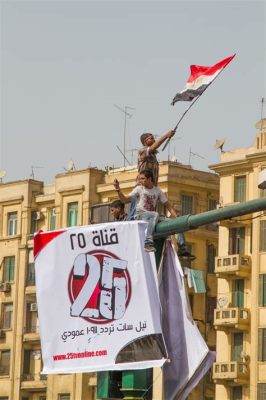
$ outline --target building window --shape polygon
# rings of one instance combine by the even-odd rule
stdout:
[[[70,400],[70,394],[59,394],[58,396],[58,400]]]
[[[55,228],[56,223],[56,219],[55,208],[53,208],[49,210],[49,230],[54,230]]]
[[[243,397],[242,391],[243,393],[242,386],[235,386],[233,387],[232,388],[232,400],[242,400],[242,395]]]
[[[231,361],[236,361],[238,362],[242,361],[243,343],[243,334],[242,332],[240,333],[233,333],[232,336],[231,358],[233,360]]]
[[[5,397],[1,396],[0,395],[0,400],[8,400],[8,397],[4,396]]]
[[[31,360],[30,362],[31,356],[32,351],[28,349],[27,349],[25,350],[24,350],[23,367],[23,380],[31,380],[30,370],[31,364]]]
[[[0,353],[0,375],[9,375],[10,369],[10,350],[2,350]]]
[[[13,236],[17,234],[17,212],[9,212],[7,218],[7,235],[9,236]]]
[[[30,302],[32,303],[26,303],[26,320],[25,333],[35,333],[39,332],[39,323],[37,311],[37,303]]]
[[[266,274],[260,274],[259,277],[259,306],[264,307],[266,307]]]
[[[257,400],[266,400],[266,383],[258,383],[257,388]]]
[[[234,187],[234,201],[237,202],[242,202],[246,201],[246,176],[237,176],[236,178],[235,176]]]
[[[33,234],[37,231],[37,213],[35,210],[31,212],[31,222],[30,233]]]
[[[216,307],[217,300],[216,297],[207,297],[207,323],[211,323],[209,324],[213,325],[214,319],[214,311]]]
[[[262,220],[264,221],[260,221],[260,245],[259,249],[261,252],[266,251],[266,220]]]
[[[233,281],[232,286],[233,284],[232,293],[232,301],[233,307],[244,307],[244,280],[242,279],[237,279]]]
[[[245,228],[243,227],[236,227],[238,228],[233,228],[229,229],[229,254],[244,254],[245,250]]]
[[[13,308],[13,304],[11,303],[7,303],[9,304],[3,304],[3,319],[2,328],[5,329],[11,329],[12,327],[12,322]]]
[[[3,281],[6,282],[14,281],[15,262],[15,256],[9,256],[4,258],[4,268]]]
[[[183,215],[192,214],[193,210],[193,196],[187,195],[182,195],[181,198],[181,214]]]
[[[207,245],[207,272],[210,273],[214,273],[215,267],[215,263],[216,249],[214,245]]]
[[[77,226],[78,218],[78,202],[71,202],[73,203],[68,203],[67,214],[67,226],[69,227],[73,226]]]
[[[110,209],[110,204],[108,203],[109,204],[97,205],[92,207],[91,210],[91,223],[95,223],[96,224],[100,223],[113,221],[113,217],[111,216]]]
[[[32,263],[28,263],[27,278],[27,286],[35,286],[35,265],[33,261]]]
[[[217,200],[209,198],[208,201],[208,211],[210,211],[216,209],[217,204]]]
[[[258,331],[258,361],[266,361],[266,328],[259,328]]]

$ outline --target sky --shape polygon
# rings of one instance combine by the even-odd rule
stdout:
[[[158,154],[159,161],[173,159],[199,170],[208,171],[208,165],[220,162],[220,152],[214,148],[217,139],[225,138],[224,150],[253,146],[256,133],[255,124],[263,115],[266,119],[266,99],[263,110],[262,101],[266,94],[266,1],[216,1],[155,1],[111,1],[62,1],[24,1],[0,0],[0,169],[7,172],[2,182],[33,178],[52,184],[56,174],[64,172],[71,159],[77,169],[115,167],[121,167],[136,162],[136,151],[140,146],[139,136],[144,132],[152,132],[156,135],[162,135],[174,127],[190,103],[179,102],[172,106],[171,102],[176,93],[183,89],[190,73],[190,64],[210,66],[227,57],[236,53],[236,57],[198,100],[181,122],[171,145]],[[125,120],[125,110],[129,114]],[[124,149],[127,162],[123,157]]]

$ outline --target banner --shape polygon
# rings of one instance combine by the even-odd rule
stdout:
[[[215,353],[209,350],[193,319],[185,288],[182,268],[172,244],[167,239],[166,247],[159,273],[159,288],[163,314],[163,332],[167,348],[170,362],[166,363],[163,367],[164,389],[164,400],[185,400],[193,389],[200,381],[211,367],[215,359]]]
[[[34,245],[37,299],[43,362],[43,373],[73,373],[112,370],[141,369],[162,366],[167,356],[162,336],[156,268],[154,254],[144,252],[143,246],[145,235],[146,223],[142,221],[132,221],[92,225],[39,233],[34,236]]]

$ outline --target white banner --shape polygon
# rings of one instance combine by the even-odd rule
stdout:
[[[143,246],[146,223],[139,221],[112,223],[63,229],[59,231],[37,233],[34,239],[34,245],[37,299],[43,362],[43,373],[74,373],[90,371],[117,370],[149,368],[163,365],[166,355],[162,334],[160,318],[160,307],[154,254],[144,252]]]

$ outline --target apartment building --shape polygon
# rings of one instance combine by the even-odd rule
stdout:
[[[125,168],[111,169],[105,171],[92,168],[77,171],[73,170],[57,175],[53,184],[46,185],[42,182],[31,179],[12,182],[0,183],[0,367],[0,400],[92,400],[97,397],[96,374],[42,375],[42,361],[39,332],[38,307],[36,300],[35,275],[33,252],[33,233],[39,230],[52,230],[64,227],[111,221],[110,203],[117,195],[113,188],[113,178],[118,178],[123,192],[127,193],[135,186],[136,165]],[[171,203],[180,207],[183,214],[198,213],[215,208],[218,200],[219,179],[216,174],[194,170],[190,167],[174,162],[161,162],[159,185],[167,194]],[[205,294],[195,294],[192,289],[188,289],[194,317],[209,346],[215,348],[216,341],[213,326],[213,311],[216,305],[216,280],[214,269],[218,235],[216,224],[211,224],[186,233],[186,238],[191,251],[198,256],[191,267],[202,270],[206,284],[207,290]],[[214,399],[214,385],[206,379],[192,392],[191,399]],[[153,390],[153,399],[161,398],[161,385],[156,380]]]
[[[216,259],[215,272],[218,278],[217,299],[217,308],[215,309],[214,324],[217,331],[217,339],[216,343],[217,357],[213,369],[213,378],[216,383],[216,389],[215,400],[266,400],[266,228],[266,219],[265,212],[257,212],[220,223],[219,232],[219,253]],[[256,124],[257,133],[254,144],[251,148],[241,148],[231,151],[221,152],[221,163],[209,166],[220,176],[220,202],[224,206],[234,203],[239,203],[258,198],[266,195],[266,191],[258,188],[260,174],[266,167],[266,118]]]

